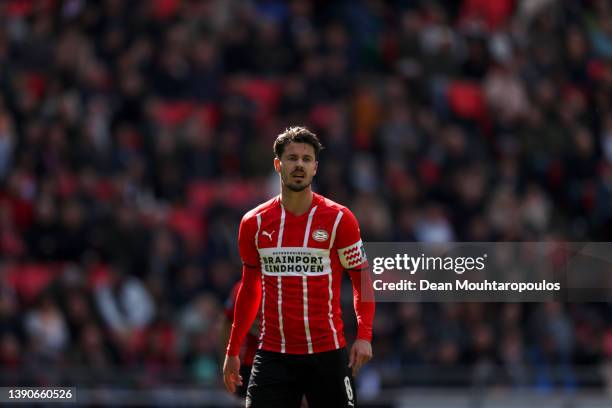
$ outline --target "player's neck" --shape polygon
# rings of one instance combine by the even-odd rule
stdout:
[[[283,207],[293,215],[299,216],[307,212],[311,205],[313,198],[313,193],[310,187],[298,192],[293,191],[283,186],[282,185],[280,197]]]

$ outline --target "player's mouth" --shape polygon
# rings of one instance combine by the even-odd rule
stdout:
[[[305,174],[301,173],[294,173],[293,172],[292,177],[296,179],[303,180],[305,178]]]

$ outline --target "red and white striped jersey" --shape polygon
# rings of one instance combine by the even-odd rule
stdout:
[[[239,236],[239,245],[242,261],[251,273],[261,273],[262,289],[260,347],[265,350],[294,354],[302,354],[328,351],[344,347],[346,343],[343,330],[340,301],[340,290],[343,271],[347,269],[360,269],[368,264],[363,248],[358,224],[353,214],[345,207],[317,194],[313,194],[312,204],[307,212],[299,216],[290,213],[283,206],[279,196],[249,211],[241,221]]]

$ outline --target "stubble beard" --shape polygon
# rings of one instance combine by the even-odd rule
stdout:
[[[289,184],[283,183],[288,189],[294,192],[300,192],[304,190],[310,186],[311,184],[312,183],[303,184],[305,185]]]
[[[300,192],[311,186],[312,182],[312,179],[308,182],[303,184],[299,184],[291,183],[285,180],[284,181],[284,177],[281,177],[281,181],[284,186],[290,190],[294,192]]]

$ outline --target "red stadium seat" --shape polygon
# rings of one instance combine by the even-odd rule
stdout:
[[[239,94],[250,100],[256,105],[257,109],[255,118],[258,125],[263,126],[268,123],[274,116],[276,112],[280,96],[280,86],[278,82],[264,79],[249,79],[241,78],[230,82],[229,87]]]
[[[486,23],[489,30],[494,30],[502,27],[509,19],[513,13],[514,5],[514,0],[464,0],[462,8],[461,17],[462,20],[481,19]]]
[[[454,114],[460,118],[470,120],[481,120],[485,118],[486,114],[486,110],[485,101],[481,87],[477,83],[469,81],[455,81],[450,84],[447,91],[449,105]]]
[[[176,16],[183,0],[155,0],[153,5],[154,9],[154,14],[158,19],[162,20],[166,20]]]
[[[187,189],[187,195],[189,206],[193,209],[198,211],[202,211],[210,207],[210,205],[214,202],[215,198],[216,187],[214,183],[210,182],[201,181],[197,181],[190,184]]]
[[[203,220],[199,213],[190,209],[182,208],[173,208],[168,214],[167,225],[176,232],[187,242],[195,245],[199,245],[203,241],[204,235]]]
[[[7,267],[8,271],[7,274],[9,283],[14,289],[25,303],[29,304],[35,301],[40,294],[53,280],[57,275],[56,269],[51,264],[33,263],[28,264],[14,265]]]
[[[175,127],[185,122],[193,113],[195,108],[193,103],[188,101],[165,101],[159,103],[154,113],[156,121],[158,121],[160,125],[171,128]]]

